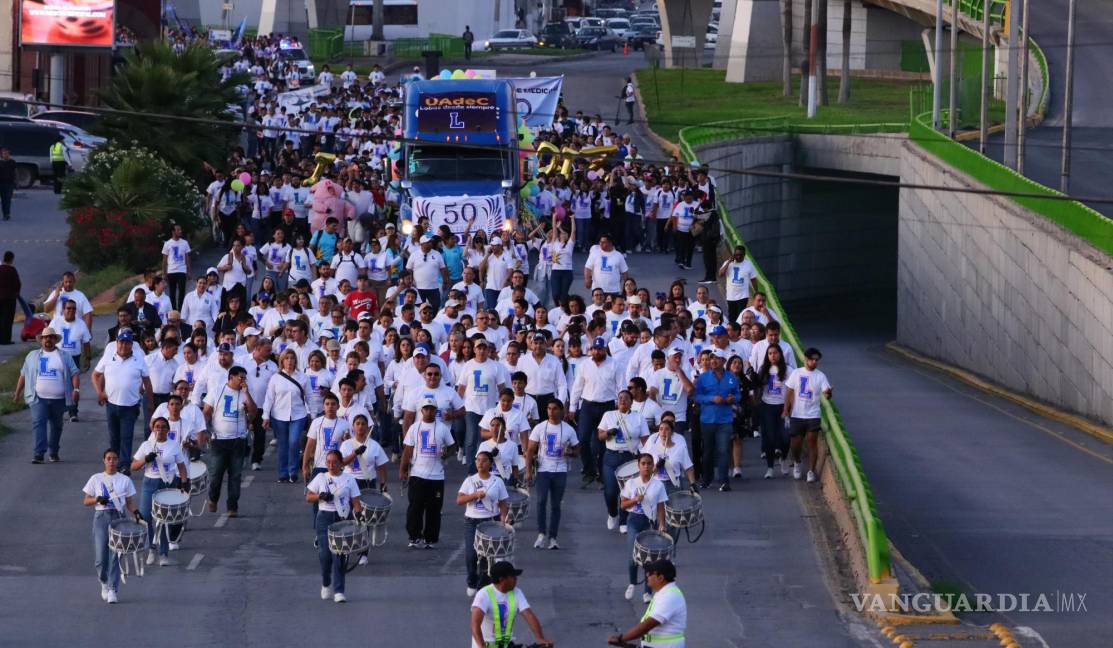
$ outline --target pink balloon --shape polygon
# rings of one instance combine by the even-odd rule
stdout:
[[[239,175],[239,179],[246,185],[251,185],[251,174],[247,172],[243,172]]]
[[[566,212],[563,206],[558,205],[554,209],[554,214],[557,220],[563,219],[566,214]]]

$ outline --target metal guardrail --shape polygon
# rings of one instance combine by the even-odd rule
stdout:
[[[872,490],[866,478],[859,458],[847,433],[837,408],[829,401],[822,401],[821,410],[830,454],[835,467],[835,472],[855,521],[860,541],[865,550],[865,560],[870,581],[876,584],[892,577],[889,542],[878,513]],[[814,127],[789,123],[787,117],[720,122],[683,128],[678,135],[680,151],[687,161],[696,160],[695,146],[742,137],[755,131],[769,134],[774,132],[819,133],[893,132],[899,125],[898,133],[906,129],[906,124],[869,124]],[[768,306],[781,315],[782,336],[792,347],[797,357],[803,357],[803,347],[799,337],[792,326],[772,284],[765,275],[754,258],[747,253],[758,275],[758,284],[767,297]],[[732,245],[743,244],[743,240],[731,223],[726,209],[720,204],[718,210],[726,237]]]

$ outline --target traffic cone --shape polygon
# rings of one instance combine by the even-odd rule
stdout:
[[[629,43],[627,40],[625,43],[624,41],[624,46],[623,50],[624,56],[628,56],[629,52]]]

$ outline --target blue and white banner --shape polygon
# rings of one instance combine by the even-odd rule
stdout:
[[[518,115],[524,120],[527,127],[534,128],[546,128],[551,125],[558,106],[564,76],[544,77],[538,77],[514,78],[510,79],[515,87],[517,110]]]

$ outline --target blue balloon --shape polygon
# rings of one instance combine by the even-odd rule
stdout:
[[[442,78],[450,78],[452,73],[452,71],[448,69],[442,69],[438,75]]]
[[[536,195],[540,193],[540,189],[538,185],[534,183],[535,184],[531,184],[530,189],[530,194],[532,195]]]

